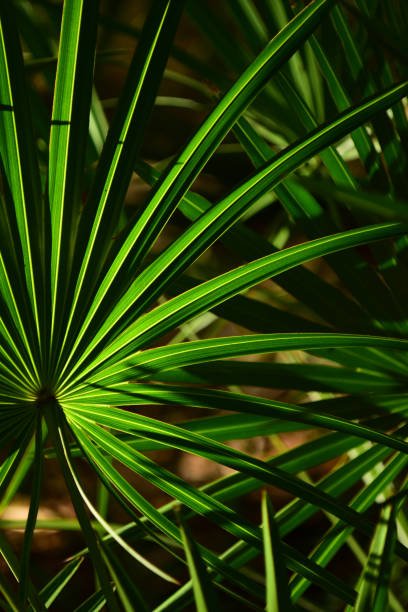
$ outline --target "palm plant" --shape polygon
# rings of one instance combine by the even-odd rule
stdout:
[[[405,503],[407,454],[406,387],[407,360],[406,205],[408,130],[403,38],[407,12],[404,2],[356,0],[345,7],[334,0],[290,3],[286,0],[224,0],[222,17],[210,3],[152,0],[142,31],[110,20],[100,13],[97,0],[66,0],[61,5],[17,1],[0,4],[0,157],[1,161],[0,294],[1,509],[7,508],[28,473],[31,479],[31,498],[19,555],[1,534],[0,551],[7,569],[0,576],[0,606],[6,610],[63,609],[62,596],[89,560],[95,573],[95,589],[76,610],[182,610],[193,602],[201,612],[234,602],[235,609],[276,610],[321,609],[403,610],[407,602],[392,575],[408,560],[408,526]],[[44,584],[38,584],[30,553],[35,529],[55,524],[36,520],[41,501],[44,462],[58,461],[85,545]],[[208,108],[207,116],[178,155],[154,167],[142,158],[142,145],[163,75],[188,87],[200,99],[161,99],[163,104]],[[93,78],[99,23],[139,38],[112,121],[108,125]],[[231,131],[237,148],[255,167],[248,177],[214,205],[190,187]],[[173,447],[234,469],[233,473],[197,488],[144,453]],[[278,434],[319,428],[321,434],[264,461],[229,445],[229,441]],[[222,71],[172,43],[180,20],[186,13],[226,67]],[[202,279],[192,266],[206,251],[221,242],[233,255],[233,268]],[[44,83],[53,84],[54,28],[62,12],[51,118],[47,105],[26,74],[33,68],[41,72]],[[210,410],[210,416],[173,423],[139,413],[155,406]],[[153,188],[135,216],[129,214],[124,201],[134,172]],[[158,509],[141,494],[130,473],[152,482],[172,500]],[[230,545],[223,551],[212,541],[201,542],[194,527],[198,515],[214,525]],[[291,536],[320,511],[324,515],[306,550]],[[326,568],[347,547],[358,570],[352,578]],[[264,487],[258,523],[237,504],[248,493]],[[163,250],[152,248],[179,211],[184,225],[177,238]],[[171,584],[160,601],[142,588],[146,571]],[[277,222],[272,239],[254,230],[251,220],[261,211]],[[96,501],[85,485],[80,467],[85,461],[100,482]],[[289,494],[291,500],[274,513],[267,491],[271,486]],[[116,499],[129,521],[119,526],[109,522],[109,506]],[[312,482],[307,470],[331,460],[333,468],[317,482]],[[241,335],[219,337],[217,321],[233,322]],[[271,278],[293,299],[276,307]],[[296,390],[285,403],[268,397],[267,389]],[[302,351],[293,363],[278,363],[267,356]],[[160,568],[152,560],[156,550],[164,549],[166,563]],[[324,257],[326,273],[303,265]],[[164,71],[172,54],[185,68]],[[266,389],[258,394],[243,392],[241,385]],[[243,356],[264,356],[248,363]],[[292,246],[281,248],[292,235]]]

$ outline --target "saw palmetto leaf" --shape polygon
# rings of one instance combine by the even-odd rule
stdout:
[[[52,244],[50,272],[51,286],[51,314],[50,331],[52,344],[55,331],[56,308],[61,308],[66,296],[66,280],[70,273],[72,246],[77,229],[78,209],[81,201],[82,179],[86,147],[91,99],[97,20],[97,2],[65,2],[62,19],[58,60],[55,84],[49,147],[49,190],[48,194],[51,217],[51,240]]]
[[[198,612],[208,612],[213,609],[218,605],[216,595],[206,570],[205,564],[201,558],[196,544],[188,527],[184,522],[181,522],[181,530],[186,558],[192,583],[196,607]]]
[[[131,308],[131,317],[127,317],[128,327],[139,311],[148,305],[166,282],[171,282],[171,278],[184,269],[236,220],[253,202],[276,184],[306,158],[322,148],[323,144],[336,140],[346,128],[362,122],[378,109],[388,105],[404,96],[408,91],[408,83],[403,83],[372,100],[354,109],[297,145],[290,147],[279,156],[268,164],[236,190],[197,220],[193,226],[188,230],[141,273],[121,299],[115,305],[99,331],[93,337],[71,371],[77,367],[99,341],[105,336],[126,317],[127,311]],[[84,330],[79,333],[74,349],[80,344]],[[62,372],[63,374],[75,352],[68,357]],[[318,255],[327,254],[323,249]],[[95,310],[91,306],[90,313],[94,314]]]
[[[283,564],[281,548],[281,544],[278,531],[273,518],[270,501],[264,490],[262,500],[262,525],[264,544],[265,570],[266,576],[266,590],[267,594],[266,603],[266,610],[270,612],[274,610],[286,610],[292,610],[287,583],[287,578],[283,570]]]
[[[63,608],[66,602],[73,610],[157,610],[267,609],[404,610],[408,605],[401,580],[408,558],[406,518],[408,321],[406,176],[408,168],[407,71],[402,43],[407,12],[403,1],[339,3],[334,0],[203,3],[162,0],[140,3],[135,22],[97,0],[56,3],[13,0],[0,4],[0,508],[10,511],[23,498],[28,518],[0,517],[0,553],[5,565],[0,580],[0,606],[6,610]],[[32,559],[40,528],[73,532],[81,543],[64,565],[43,572]],[[59,472],[75,516],[43,518],[41,512],[49,492],[48,465]],[[24,527],[24,535],[15,550],[7,541],[7,529]],[[130,52],[115,43],[117,33],[132,40]],[[215,195],[205,185],[212,172],[220,186]],[[176,145],[162,148],[167,134],[179,132]],[[143,191],[143,201],[133,206],[133,188]],[[107,89],[104,71],[118,71]],[[197,480],[190,465],[209,473]],[[184,45],[184,32],[198,43]]]

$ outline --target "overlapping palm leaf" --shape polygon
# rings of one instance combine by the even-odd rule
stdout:
[[[303,596],[312,583],[341,609],[404,608],[390,586],[392,565],[408,562],[405,498],[407,458],[407,368],[406,247],[407,93],[406,69],[385,30],[386,47],[376,50],[381,76],[369,73],[359,89],[366,51],[352,35],[353,28],[361,28],[369,38],[382,15],[391,30],[399,27],[390,14],[359,0],[347,11],[335,0],[290,3],[285,0],[225,2],[224,11],[244,42],[238,51],[225,34],[225,22],[211,4],[168,0],[152,1],[142,32],[103,18],[97,0],[64,0],[62,12],[46,3],[12,2],[0,5],[0,424],[1,430],[0,507],[5,510],[28,472],[32,478],[32,492],[20,556],[16,555],[4,536],[0,536],[0,552],[10,571],[0,581],[0,604],[6,610],[44,610],[58,605],[58,598],[89,557],[95,572],[95,591],[76,609],[181,610],[193,601],[200,612],[213,609],[219,599],[245,609],[289,610],[311,605]],[[29,561],[35,527],[51,528],[52,522],[36,520],[41,503],[43,462],[57,459],[78,520],[58,523],[60,527],[81,530],[85,547],[45,585],[38,583]],[[141,158],[142,146],[163,75],[201,92],[213,105],[201,125],[174,159],[156,169]],[[139,38],[110,127],[93,83],[99,22]],[[192,189],[193,182],[230,133],[255,170],[214,205]],[[143,453],[171,448],[229,467],[234,473],[197,488]],[[230,441],[278,434],[320,428],[318,437],[266,460],[229,446]],[[187,13],[236,79],[226,76],[172,43],[180,20]],[[268,206],[282,207],[283,228],[294,232],[292,245],[282,249],[247,223],[261,197],[274,192]],[[274,513],[266,493],[261,500],[261,527],[234,502],[267,485],[283,491],[293,500]],[[194,263],[218,242],[231,252],[235,266],[204,278],[194,276]],[[46,107],[25,73],[21,41],[49,85],[56,67],[52,110]],[[161,602],[147,596],[134,576],[141,565],[158,579],[178,584]],[[129,183],[135,172],[153,188],[136,216],[129,215],[124,202]],[[284,539],[320,511],[327,517],[307,551]],[[231,545],[222,553],[215,542],[198,543],[189,522],[198,515],[222,532]],[[364,567],[354,581],[326,567],[346,546]],[[125,475],[130,470],[171,497],[169,504],[156,509]],[[227,320],[238,326],[236,335],[204,337],[199,322],[211,311],[213,320]],[[157,405],[191,410],[193,418],[177,423],[138,413]],[[157,254],[155,246],[178,210],[187,219],[177,239]],[[85,491],[76,457],[86,461],[101,484],[97,502]],[[301,391],[281,401],[243,391],[240,386]],[[355,88],[337,76],[338,59],[324,29],[344,47],[343,63]],[[292,312],[274,304],[270,278],[294,298]],[[119,527],[108,522],[109,500],[118,501],[130,522]],[[364,170],[364,180],[354,175],[341,150],[345,143]],[[331,460],[336,466],[317,482],[312,482],[307,470]],[[304,363],[277,363],[271,356],[298,351],[308,356]],[[335,277],[334,283],[307,266],[319,257]],[[159,567],[148,558],[152,547],[166,551],[169,566]],[[192,73],[164,70],[172,54]],[[212,80],[223,92],[214,99],[200,79]],[[59,37],[57,59],[41,57],[57,45],[50,32]],[[260,578],[251,563],[260,559],[266,578]],[[49,44],[44,43],[42,27],[48,19]],[[172,103],[194,108],[189,102],[175,98]],[[211,411],[198,419],[196,408]]]

